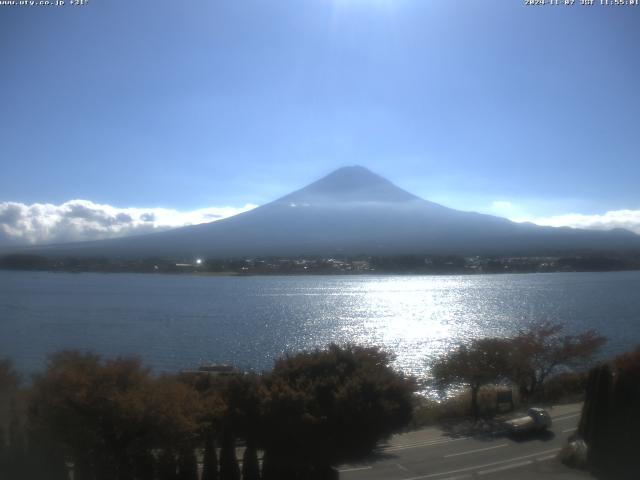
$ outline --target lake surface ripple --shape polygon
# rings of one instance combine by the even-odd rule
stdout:
[[[231,363],[241,367],[259,370],[269,369],[277,356],[334,342],[379,345],[397,354],[396,365],[406,373],[424,376],[429,360],[448,351],[459,342],[480,336],[509,336],[532,322],[548,320],[564,324],[567,331],[576,333],[593,327],[609,338],[604,355],[622,352],[640,343],[640,272],[580,273],[456,276],[351,276],[221,277],[130,274],[81,274],[0,271],[0,356],[10,356],[22,373],[29,374],[42,369],[49,353],[68,348],[91,350],[106,356],[138,355],[157,372],[193,368],[206,361]]]

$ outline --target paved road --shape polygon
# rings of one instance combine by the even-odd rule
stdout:
[[[580,415],[581,403],[552,407],[550,411],[553,421],[553,427],[547,435],[529,437],[525,439],[516,440],[502,434],[492,434],[470,437],[453,437],[436,428],[430,428],[395,436],[386,444],[382,446],[370,462],[357,465],[344,465],[339,468],[341,480],[453,480],[472,478],[502,479],[515,478],[545,478],[579,479],[590,478],[586,474],[565,469],[554,457],[575,429]]]

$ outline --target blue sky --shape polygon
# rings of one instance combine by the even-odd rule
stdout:
[[[640,27],[640,7],[566,6],[525,7],[521,1],[342,0],[200,1],[92,0],[85,6],[44,7],[0,6],[0,113],[0,204],[29,208],[35,204],[59,208],[73,199],[83,199],[91,208],[133,212],[161,208],[175,213],[173,223],[180,224],[179,215],[225,207],[242,208],[271,201],[344,165],[362,164],[417,195],[452,207],[550,223],[576,224],[578,217],[606,219],[606,212],[622,212],[640,229],[640,130]],[[14,214],[5,224],[5,235],[17,235],[21,227]]]

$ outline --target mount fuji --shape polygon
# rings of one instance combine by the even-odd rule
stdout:
[[[537,226],[529,223],[516,223],[500,217],[452,209],[420,198],[398,187],[386,179],[361,166],[342,167],[321,179],[270,203],[223,220],[145,235],[87,242],[31,247],[28,252],[52,256],[72,255],[81,257],[100,256],[135,258],[156,256],[189,258],[202,257],[218,258],[264,256],[343,255],[448,254],[481,255],[532,255],[582,251],[640,250],[640,236],[623,229],[599,231]]]

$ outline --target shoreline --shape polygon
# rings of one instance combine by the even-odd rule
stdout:
[[[138,274],[164,276],[221,277],[292,277],[343,276],[363,276],[367,277],[382,276],[403,276],[408,277],[427,276],[432,277],[455,276],[489,276],[512,275],[543,274],[593,273],[640,272],[640,268],[601,270],[560,270],[538,271],[513,271],[491,272],[482,271],[466,272],[460,272],[380,271],[338,271],[316,272],[247,272],[225,271],[221,272],[199,271],[146,271],[132,270],[66,269],[24,269],[0,268],[0,272],[60,273],[73,274],[93,273],[108,274]]]

